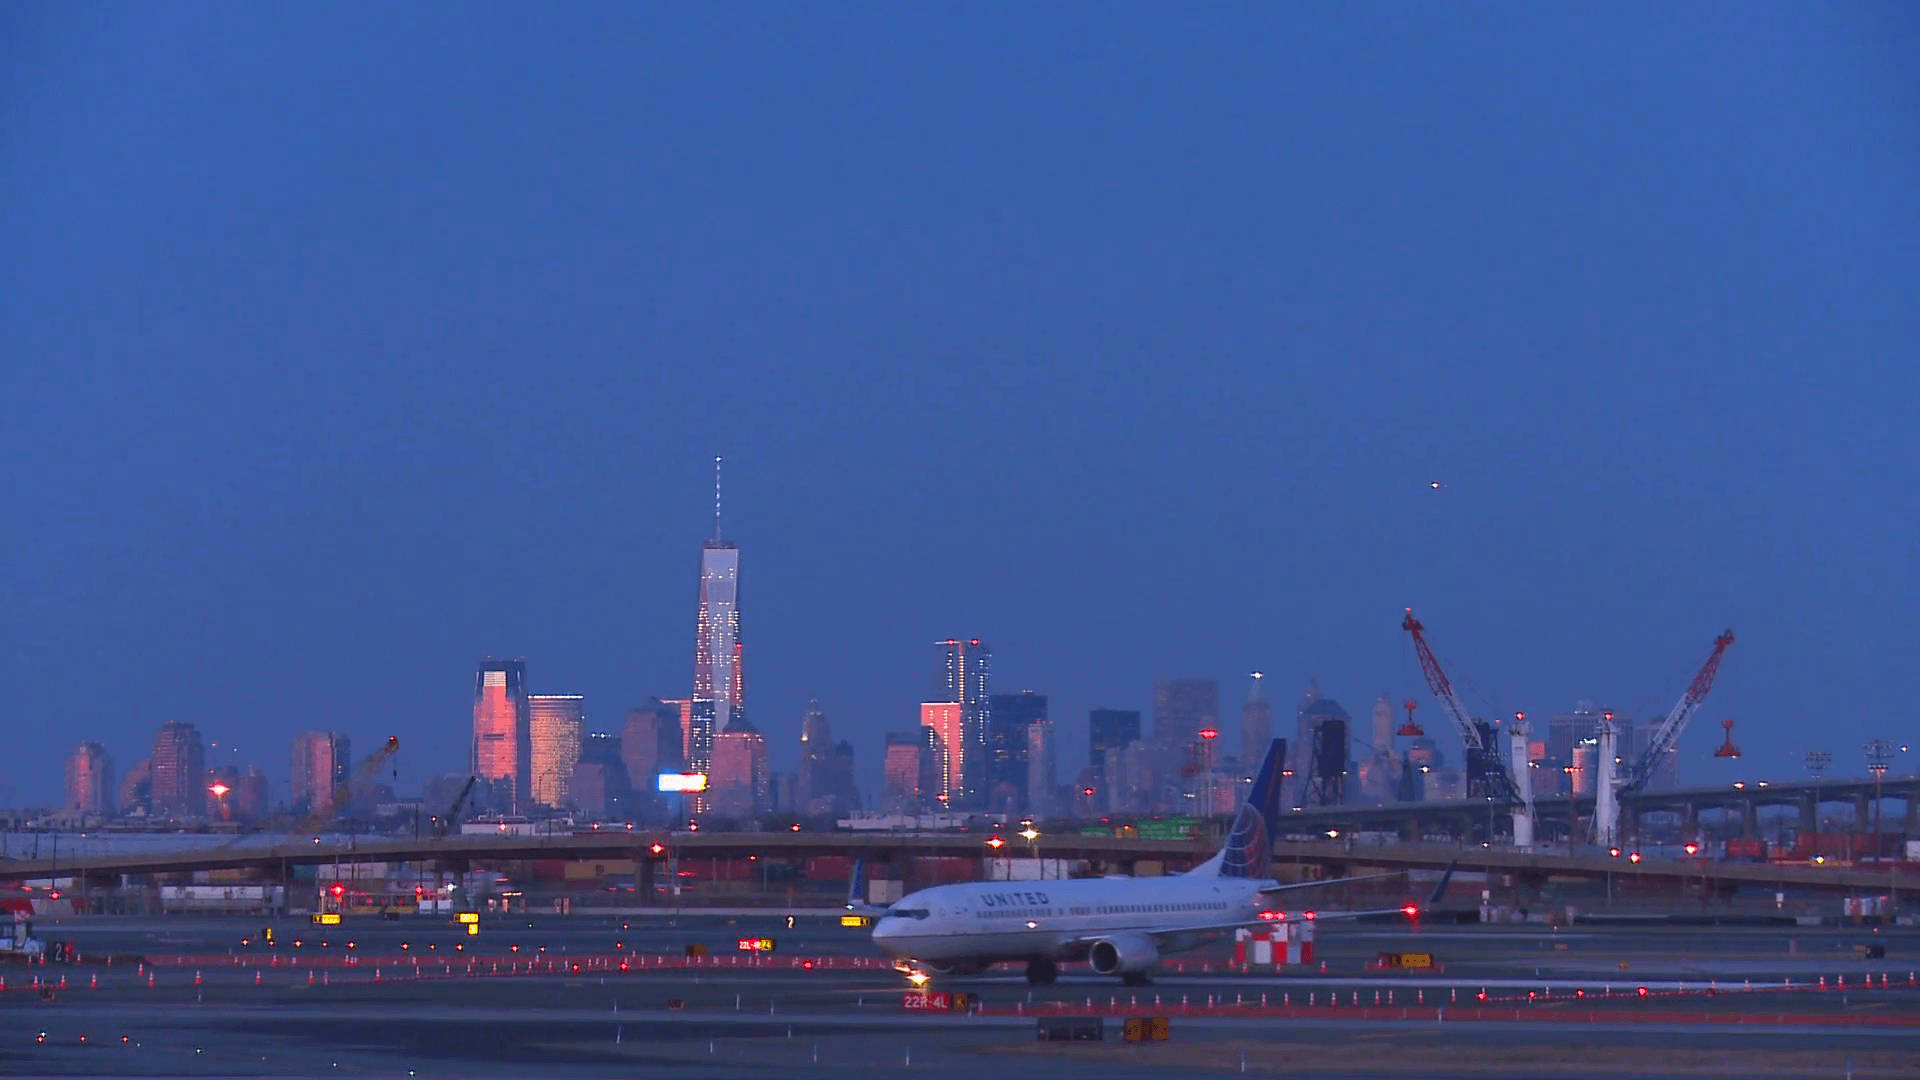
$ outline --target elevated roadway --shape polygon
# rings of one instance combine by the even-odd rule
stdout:
[[[285,878],[290,867],[355,862],[422,862],[452,869],[525,860],[651,859],[652,844],[662,844],[666,859],[801,859],[812,856],[857,856],[878,864],[922,855],[979,858],[992,854],[980,834],[660,832],[618,830],[561,835],[468,835],[440,838],[363,839],[352,843],[292,843],[263,847],[231,847],[197,851],[94,856],[83,860],[16,860],[0,862],[0,882],[78,876],[95,881],[126,875],[150,876],[249,867]],[[1920,867],[1868,868],[1684,860],[1631,862],[1604,854],[1539,852],[1430,843],[1350,846],[1346,841],[1280,840],[1273,845],[1276,863],[1318,867],[1334,875],[1361,867],[1433,871],[1457,862],[1460,868],[1537,876],[1634,879],[1868,892],[1920,888]],[[1005,854],[1092,860],[1111,870],[1130,870],[1142,861],[1159,861],[1171,869],[1184,869],[1210,856],[1215,845],[1205,840],[1158,840],[1060,833],[1048,835],[1030,846],[1015,838],[1002,850]]]

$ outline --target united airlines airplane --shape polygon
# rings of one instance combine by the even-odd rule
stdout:
[[[1269,902],[1277,893],[1362,879],[1357,877],[1283,885],[1270,878],[1271,843],[1285,753],[1285,740],[1274,740],[1246,801],[1238,810],[1221,851],[1188,873],[1165,877],[955,883],[917,891],[884,908],[868,908],[850,899],[848,908],[875,916],[872,941],[898,962],[943,974],[974,975],[997,963],[1024,962],[1029,983],[1052,984],[1061,961],[1086,961],[1097,974],[1119,976],[1126,985],[1144,985],[1162,955],[1188,950],[1218,939],[1240,927],[1285,921]],[[1393,913],[1418,916],[1417,906],[1403,908],[1305,914],[1321,920]],[[1436,902],[1452,872],[1450,867],[1429,904]]]

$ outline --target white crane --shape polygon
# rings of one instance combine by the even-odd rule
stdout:
[[[1408,609],[1401,627],[1411,635],[1426,681],[1460,734],[1465,754],[1469,797],[1485,797],[1512,809],[1513,843],[1520,848],[1531,846],[1534,811],[1526,748],[1527,730],[1524,713],[1516,713],[1509,760],[1503,764],[1492,727],[1485,722],[1472,719],[1423,636],[1424,626]]]
[[[1624,776],[1616,773],[1617,754],[1611,713],[1607,713],[1601,727],[1598,760],[1600,775],[1596,784],[1594,831],[1597,843],[1611,847],[1618,839],[1619,811],[1618,794],[1639,790],[1647,784],[1663,756],[1675,747],[1688,722],[1711,691],[1725,652],[1735,639],[1729,628],[1715,639],[1713,651],[1697,673],[1678,703],[1651,736],[1642,752],[1626,769]]]

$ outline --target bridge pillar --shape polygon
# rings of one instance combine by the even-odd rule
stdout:
[[[1699,832],[1699,821],[1698,806],[1691,799],[1682,804],[1682,836],[1689,839],[1696,837]]]
[[[1814,795],[1809,794],[1800,798],[1800,818],[1799,833],[1809,835],[1819,831],[1819,821],[1818,817],[1819,805]]]
[[[1757,839],[1759,835],[1758,806],[1754,800],[1748,799],[1742,801],[1741,808],[1742,827],[1741,832],[1743,838],[1749,840]]]
[[[637,881],[638,903],[644,906],[651,906],[655,903],[656,877],[657,861],[644,852],[636,852],[637,869]]]
[[[1853,822],[1851,832],[1864,832],[1872,826],[1872,800],[1869,794],[1863,793],[1853,798]]]
[[[1907,785],[1904,798],[1905,808],[1905,833],[1910,838],[1920,838],[1920,797],[1920,781]]]

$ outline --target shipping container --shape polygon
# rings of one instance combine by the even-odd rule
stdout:
[[[1765,840],[1736,838],[1725,841],[1725,858],[1729,860],[1765,860],[1768,846]]]

